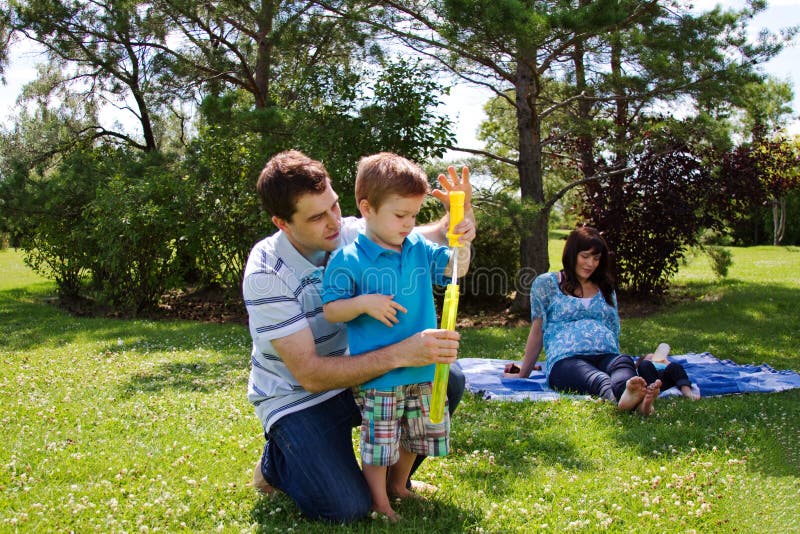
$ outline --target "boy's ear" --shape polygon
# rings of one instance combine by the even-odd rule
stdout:
[[[373,210],[367,199],[361,199],[358,204],[358,208],[363,218],[364,217],[373,214],[375,210]]]

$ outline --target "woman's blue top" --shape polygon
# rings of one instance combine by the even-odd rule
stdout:
[[[542,318],[543,346],[546,356],[545,372],[548,376],[554,364],[563,359],[577,355],[616,354],[620,352],[619,345],[620,323],[617,306],[616,295],[612,294],[613,307],[607,304],[601,292],[590,298],[580,298],[564,294],[559,287],[559,272],[550,272],[537,276],[531,288],[531,319]]]

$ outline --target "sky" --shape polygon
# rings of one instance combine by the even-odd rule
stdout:
[[[482,148],[482,143],[477,140],[476,135],[480,123],[485,117],[482,107],[491,95],[487,90],[461,84],[453,87],[450,95],[444,98],[443,110],[454,122],[456,130],[457,146],[477,149]],[[23,45],[12,49],[11,62],[6,71],[6,84],[0,84],[0,124],[7,126],[16,108],[15,101],[23,85],[36,76],[35,65],[39,57],[31,47]],[[764,28],[773,31],[800,24],[800,0],[768,0],[768,8],[755,18],[750,28],[754,35]],[[794,91],[793,109],[796,117],[800,117],[800,68],[794,68],[800,65],[800,45],[795,44],[767,63],[763,65],[764,72],[791,83]],[[712,0],[694,0],[695,10],[703,11],[711,8],[719,2]],[[800,119],[795,118],[787,130],[792,134],[800,134]],[[737,8],[745,5],[742,0],[722,2],[726,7]]]
[[[456,123],[456,147],[480,149],[484,144],[476,139],[476,134],[481,121],[485,119],[483,104],[494,94],[485,89],[478,89],[462,84],[452,88],[450,95],[444,98],[444,111]],[[764,72],[792,84],[794,95],[793,106],[795,119],[787,129],[789,134],[800,134],[800,41],[793,46],[785,48],[781,54],[762,66]],[[754,19],[750,27],[753,36],[763,29],[775,32],[782,28],[800,25],[800,0],[768,0],[768,8]],[[709,0],[694,0],[695,9],[701,12],[711,9],[720,2]],[[721,2],[726,8],[741,8],[746,3],[740,0]],[[457,158],[460,154],[450,152],[445,159]]]

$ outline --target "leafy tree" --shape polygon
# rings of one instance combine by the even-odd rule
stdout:
[[[362,21],[399,39],[402,44],[433,59],[465,81],[489,87],[514,110],[518,147],[508,157],[483,151],[465,150],[514,165],[518,174],[519,194],[525,203],[541,207],[538,215],[530,219],[520,241],[520,263],[524,271],[545,272],[548,268],[547,234],[549,210],[569,188],[563,188],[553,197],[546,197],[544,184],[547,154],[570,137],[580,149],[583,177],[570,187],[615,176],[636,160],[629,150],[640,145],[646,126],[631,136],[631,120],[660,103],[672,103],[681,98],[696,99],[701,107],[722,81],[746,78],[754,63],[767,59],[781,44],[767,39],[755,46],[747,45],[742,28],[761,4],[740,12],[724,12],[718,9],[704,15],[691,15],[683,4],[674,2],[566,1],[535,2],[446,0],[434,3],[380,2],[380,7],[367,12],[348,2],[319,2],[328,9]],[[574,122],[564,124],[560,133],[543,129],[549,116],[576,107]],[[521,311],[528,308],[527,286],[522,283],[514,304]],[[547,90],[550,81],[567,82],[575,88],[568,92]],[[609,164],[597,165],[598,155],[609,152],[615,156]]]
[[[754,140],[780,131],[792,113],[791,103],[793,99],[793,92],[790,84],[767,76],[765,80],[748,84],[744,89],[741,102],[741,106],[744,112],[742,120],[742,128],[744,132],[749,132]]]
[[[729,194],[739,208],[738,212],[732,213],[729,218],[734,224],[752,217],[753,212],[759,210],[768,205],[772,215],[772,243],[777,246],[782,240],[786,230],[786,195],[790,192],[800,189],[800,153],[797,144],[783,138],[768,139],[761,137],[751,143],[743,144],[724,157],[721,167],[720,179],[722,187],[717,188],[725,194]],[[759,242],[756,235],[753,242]]]
[[[610,248],[614,252],[617,269],[617,280],[620,286],[635,294],[647,294],[660,293],[667,287],[670,277],[678,271],[680,261],[688,247],[697,246],[701,228],[720,228],[722,216],[729,207],[715,194],[716,180],[701,157],[681,141],[668,139],[648,141],[635,162],[635,170],[629,175],[617,175],[599,184],[584,200],[584,215],[591,224],[602,229]]]
[[[755,150],[762,183],[766,190],[771,204],[773,220],[773,245],[780,244],[785,234],[787,212],[786,207],[786,193],[800,188],[800,153],[797,146],[790,143],[784,138],[770,141],[762,140],[757,143]]]
[[[130,135],[121,123],[116,123],[109,129],[96,122],[72,133],[74,137],[115,140],[144,151],[155,151],[159,144],[159,113],[171,102],[171,96],[160,91],[159,59],[151,44],[165,41],[167,31],[160,16],[134,2],[123,0],[103,0],[96,2],[69,2],[61,0],[11,0],[11,23],[14,30],[39,43],[47,52],[50,62],[40,81],[29,88],[28,92],[47,100],[58,88],[67,89],[90,109],[95,110],[107,106],[133,117],[139,126],[139,136]]]

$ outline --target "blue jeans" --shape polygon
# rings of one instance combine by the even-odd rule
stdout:
[[[566,358],[555,363],[550,371],[548,378],[549,384],[553,389],[597,396],[616,403],[624,391],[628,380],[636,374],[635,366],[632,358],[628,355],[614,354],[601,354],[599,355],[578,355]]]
[[[319,519],[334,522],[349,522],[365,517],[371,509],[371,494],[356,459],[353,448],[352,431],[354,421],[360,421],[360,415],[350,391],[346,391],[320,404],[283,417],[274,423],[270,429],[262,458],[262,472],[267,482],[284,492],[295,501],[302,513],[312,519]]]

